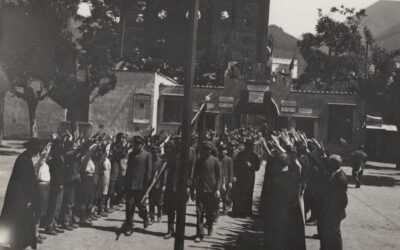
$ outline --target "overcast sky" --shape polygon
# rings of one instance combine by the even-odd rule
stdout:
[[[288,33],[297,37],[306,32],[314,32],[314,30],[318,16],[317,15],[317,9],[320,8],[327,11],[333,6],[339,7],[342,4],[349,8],[353,7],[357,9],[366,8],[379,0],[271,0],[270,24],[275,24],[283,28]]]

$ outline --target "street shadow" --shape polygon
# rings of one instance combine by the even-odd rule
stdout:
[[[110,232],[117,233],[120,229],[120,227],[106,226],[93,225],[88,228],[90,228],[97,229],[95,230]]]
[[[166,234],[163,232],[161,232],[149,231],[142,228],[135,228],[135,233],[138,233],[146,235],[150,235],[158,237],[162,237]]]
[[[376,176],[368,175],[364,175],[362,178],[362,185],[369,186],[388,187],[400,186],[400,180],[392,177],[382,176]],[[351,185],[355,185],[355,183],[353,178],[351,175],[347,175],[347,179],[349,184]]]
[[[365,169],[367,170],[371,169],[372,170],[396,170],[396,166],[394,164],[393,167],[377,166],[370,165],[366,165]]]
[[[218,232],[218,228],[216,234],[223,237],[223,241],[212,237],[206,237],[203,241],[208,244],[208,246],[198,246],[194,244],[189,245],[191,248],[215,250],[220,249],[233,250],[244,249],[259,250],[264,249],[263,244],[264,235],[263,228],[263,223],[260,216],[257,212],[259,209],[259,203],[258,199],[254,200],[255,207],[253,211],[254,215],[244,218],[236,218],[235,222],[228,223],[225,227],[221,227],[224,233]],[[260,181],[255,185],[258,185],[258,188],[262,187],[262,181]],[[233,229],[229,226],[229,225],[233,225]]]
[[[19,154],[20,153],[16,151],[4,150],[0,150],[0,155],[3,156],[14,156]]]
[[[186,227],[196,227],[196,224],[195,223],[187,222],[185,224]],[[167,221],[162,221],[161,223],[165,224],[169,223]]]

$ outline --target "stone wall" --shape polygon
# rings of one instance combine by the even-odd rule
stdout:
[[[19,98],[13,96],[9,93],[7,93],[5,98],[4,121],[4,139],[25,139],[29,138],[29,121],[28,110],[26,102]],[[39,103],[37,110],[37,117],[39,137],[48,137],[54,132],[56,132],[59,125],[65,118],[65,110],[61,108],[58,104],[49,99],[46,99]]]
[[[155,73],[123,72],[117,72],[117,84],[115,89],[110,91],[104,96],[98,98],[90,105],[89,114],[89,121],[92,123],[94,131],[98,130],[99,126],[103,126],[105,131],[115,134],[117,132],[135,132],[144,131],[150,129],[151,124],[133,124],[134,108],[133,109],[134,101],[134,94],[146,94],[151,95],[151,100],[153,100],[154,85],[155,79]],[[151,110],[153,110],[153,106],[152,104]]]

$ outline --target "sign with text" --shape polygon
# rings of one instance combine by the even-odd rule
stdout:
[[[228,96],[219,96],[218,98],[219,102],[229,103],[233,103],[234,101],[234,97]]]
[[[281,106],[290,107],[295,107],[297,106],[297,102],[296,101],[282,100],[281,102]]]
[[[291,113],[295,113],[296,111],[296,107],[281,107],[281,111],[284,112]]]
[[[264,102],[264,92],[254,91],[249,91],[249,97],[248,102],[251,103],[263,104]]]
[[[299,113],[304,114],[308,114],[309,115],[313,113],[313,109],[305,108],[299,108],[298,111]]]

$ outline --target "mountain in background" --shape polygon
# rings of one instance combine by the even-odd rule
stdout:
[[[366,12],[367,16],[362,23],[362,27],[367,26],[371,31],[378,45],[385,47],[392,50],[400,49],[400,1],[381,0],[377,2],[366,8]]]
[[[268,36],[272,36],[274,41],[273,56],[280,58],[292,58],[294,53],[298,62],[298,70],[299,76],[303,72],[306,65],[305,61],[301,54],[297,45],[298,39],[291,35],[285,32],[281,27],[274,25],[270,25],[268,31]]]

